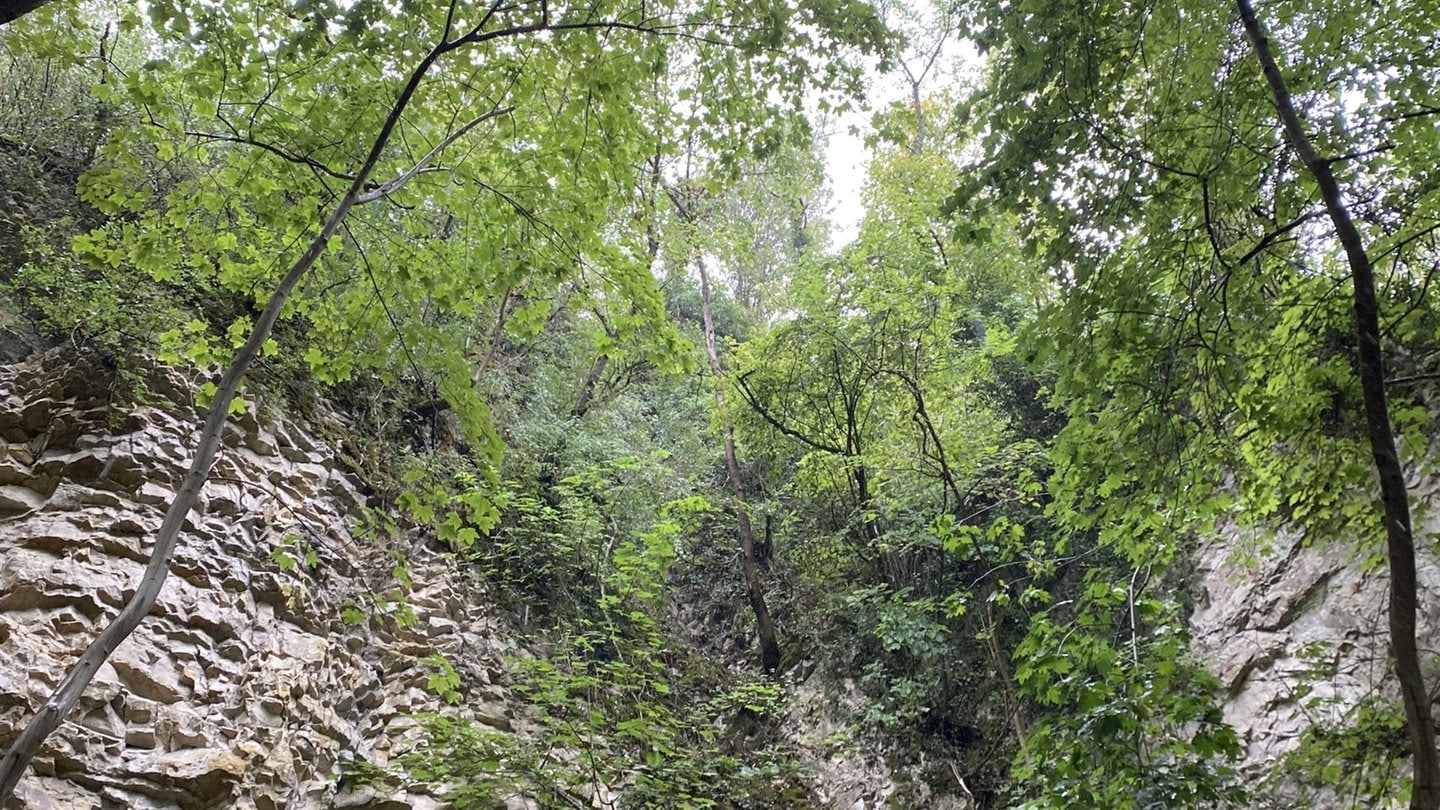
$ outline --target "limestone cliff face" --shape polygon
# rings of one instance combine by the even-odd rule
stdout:
[[[340,620],[342,603],[362,603],[394,586],[389,551],[356,536],[361,498],[329,446],[296,424],[247,415],[230,429],[214,473],[182,537],[169,579],[152,614],[102,669],[75,712],[50,739],[17,792],[16,808],[257,808],[383,807],[392,810],[438,806],[434,797],[410,793],[381,797],[338,784],[343,762],[356,759],[384,766],[416,722],[407,715],[445,708],[424,686],[433,670],[419,659],[439,651],[461,670],[464,713],[503,730],[510,730],[498,630],[455,576],[439,564],[415,570],[416,591],[407,598],[419,622],[406,628],[384,620],[359,628]],[[121,407],[111,401],[109,371],[50,354],[0,368],[0,746],[7,746],[79,653],[131,594],[172,492],[188,461],[195,430],[192,381],[167,368],[149,371],[150,405]],[[284,572],[272,556],[277,546],[303,563]]]
[[[330,447],[311,426],[251,413],[237,420],[174,558],[172,573],[151,616],[103,669],[72,716],[48,742],[8,810],[237,807],[264,810],[327,808],[434,808],[442,801],[419,790],[386,795],[341,784],[343,762],[362,761],[384,766],[414,737],[414,713],[451,710],[423,687],[433,671],[422,658],[439,651],[459,668],[463,701],[455,711],[505,732],[516,722],[503,683],[504,635],[462,579],[438,561],[417,565],[408,602],[419,621],[408,627],[384,620],[357,627],[340,619],[344,603],[367,605],[394,586],[391,551],[359,533],[362,498]],[[148,371],[149,404],[121,407],[111,396],[111,372],[52,353],[0,366],[0,746],[6,746],[80,652],[130,595],[194,442],[193,381],[168,368]],[[1200,552],[1192,626],[1197,654],[1223,681],[1226,716],[1247,747],[1246,774],[1269,773],[1312,723],[1337,723],[1359,700],[1393,692],[1384,609],[1388,583],[1383,567],[1364,565],[1365,550],[1350,540],[1304,542],[1292,533],[1277,537],[1268,553],[1258,553],[1252,539],[1233,532],[1213,537]],[[884,807],[895,783],[884,770],[826,752],[818,694],[796,700],[793,737],[814,740],[812,760],[825,802],[838,807]],[[1440,563],[1422,538],[1438,536],[1440,519],[1421,524],[1422,650],[1440,648]],[[1282,780],[1265,787],[1256,806],[1351,806],[1311,794],[1301,796]],[[287,571],[276,562],[276,548],[304,563]]]
[[[1389,581],[1383,558],[1365,559],[1383,552],[1383,537],[1364,545],[1352,538],[1306,538],[1292,531],[1265,541],[1233,530],[1213,537],[1198,553],[1197,594],[1199,602],[1191,621],[1197,656],[1222,680],[1225,718],[1237,731],[1246,751],[1244,769],[1260,788],[1256,806],[1295,807],[1352,807],[1354,798],[1310,792],[1275,767],[1300,744],[1302,731],[1313,724],[1342,727],[1355,706],[1370,697],[1399,699],[1388,657],[1387,604]],[[1440,523],[1432,517],[1417,523],[1417,561],[1420,584],[1420,647],[1432,660],[1440,643],[1440,563],[1431,547]],[[1435,493],[1429,488],[1411,492],[1417,503],[1433,502]],[[1425,672],[1433,695],[1437,673],[1431,665]],[[1266,785],[1257,781],[1268,774]]]

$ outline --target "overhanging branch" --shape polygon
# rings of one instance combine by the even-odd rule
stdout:
[[[759,402],[758,398],[748,385],[746,379],[751,372],[747,372],[736,379],[737,386],[744,400],[760,417],[783,435],[792,438],[813,449],[838,455],[846,455],[846,451],[842,448],[812,438],[785,424],[772,414]]]
[[[481,123],[499,116],[512,112],[515,108],[509,107],[496,107],[473,119],[447,136],[410,169],[397,177],[359,195],[355,200],[358,205],[382,199],[398,190],[415,176],[425,171],[426,167],[446,148]]]

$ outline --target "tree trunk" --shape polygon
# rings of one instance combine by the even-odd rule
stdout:
[[[910,78],[911,90],[911,100],[916,126],[916,132],[912,149],[913,153],[917,155],[923,154],[925,146],[925,123],[923,107],[920,91],[920,78]],[[907,76],[909,72],[907,68]]]
[[[755,560],[761,571],[768,571],[773,550],[773,515],[766,513],[764,521],[763,537],[756,547]]]
[[[260,353],[293,289],[317,262],[357,204],[381,198],[399,188],[457,136],[482,121],[509,110],[494,109],[457,130],[410,171],[375,190],[367,191],[368,182],[405,110],[431,66],[455,45],[443,44],[429,51],[411,74],[349,186],[306,249],[286,273],[255,322],[251,332],[221,376],[200,433],[192,461],[156,535],[149,560],[132,597],[116,617],[85,650],[44,705],[33,716],[0,760],[0,807],[7,802],[24,771],[45,740],[76,705],[89,683],[119,645],[132,634],[154,605],[169,573],[170,563],[184,523],[208,477],[228,419],[229,407],[247,370]]]
[[[1440,760],[1437,756],[1431,707],[1420,664],[1417,641],[1417,579],[1413,533],[1407,490],[1391,426],[1385,384],[1378,308],[1372,264],[1362,237],[1352,219],[1328,160],[1321,159],[1310,142],[1250,0],[1236,0],[1246,34],[1259,61],[1288,140],[1315,181],[1345,253],[1352,276],[1354,318],[1361,385],[1371,450],[1381,489],[1390,577],[1389,616],[1390,643],[1405,712],[1414,762],[1414,775],[1410,807],[1414,810],[1440,809]]]
[[[47,4],[51,0],[19,0],[15,2],[0,2],[0,25],[4,25]]]
[[[571,416],[576,419],[583,418],[588,411],[593,401],[594,393],[608,363],[608,355],[600,354],[593,363],[591,369],[582,385],[581,391],[571,412]]]
[[[767,607],[756,561],[756,545],[745,499],[733,436],[733,424],[725,413],[723,374],[716,347],[715,333],[711,311],[709,281],[703,258],[698,258],[697,265],[700,273],[702,316],[707,354],[714,381],[714,398],[723,422],[723,439],[725,464],[733,495],[741,548],[741,564],[748,600],[755,616],[761,648],[763,670],[769,673],[777,673],[781,657],[775,629]]]
[[[1013,677],[1006,659],[1006,655],[999,643],[998,634],[998,622],[995,617],[994,600],[987,602],[988,634],[988,643],[997,674],[1000,678],[1005,696],[1007,709],[1017,741],[1018,748],[1029,761],[1029,754],[1026,748],[1028,743],[1022,713],[1023,705],[1020,701]]]

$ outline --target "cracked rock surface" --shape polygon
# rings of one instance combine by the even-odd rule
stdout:
[[[1355,705],[1372,696],[1399,698],[1388,656],[1387,606],[1389,581],[1383,557],[1383,538],[1376,538],[1368,546],[1351,537],[1306,537],[1292,531],[1264,539],[1231,529],[1209,539],[1198,552],[1195,576],[1196,608],[1191,618],[1194,653],[1222,681],[1224,719],[1235,728],[1246,753],[1241,768],[1255,778],[1271,771],[1277,762],[1300,744],[1302,732],[1312,724],[1339,725]],[[1433,639],[1440,624],[1440,563],[1426,538],[1436,537],[1440,524],[1433,516],[1416,524],[1417,564],[1420,587],[1419,641],[1422,650],[1435,649]],[[1412,491],[1416,503],[1434,500],[1434,491]],[[1426,663],[1427,684],[1436,684],[1437,671]]]
[[[209,484],[187,522],[168,579],[150,616],[103,667],[73,713],[47,741],[7,810],[142,808],[148,810],[232,807],[268,810],[333,807],[434,808],[443,803],[419,790],[392,795],[341,787],[342,762],[363,761],[384,767],[413,734],[415,713],[451,711],[424,687],[432,672],[420,658],[438,651],[454,663],[462,679],[460,713],[509,731],[513,711],[502,683],[507,644],[468,588],[442,562],[412,563],[416,590],[406,597],[419,622],[406,628],[385,620],[358,627],[341,621],[341,608],[394,588],[389,551],[354,534],[364,499],[328,444],[286,418],[255,417],[253,410],[232,422]],[[109,371],[53,352],[0,367],[0,746],[8,746],[88,643],[132,594],[160,521],[188,460],[197,430],[191,380],[171,368],[148,370],[148,403],[121,406],[112,396]],[[317,562],[281,568],[276,556],[303,558],[310,551]]]

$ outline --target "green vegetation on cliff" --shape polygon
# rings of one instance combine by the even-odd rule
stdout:
[[[373,542],[419,537],[443,550],[528,643],[508,675],[531,709],[527,728],[504,734],[438,715],[424,719],[428,742],[386,768],[357,766],[362,783],[431,782],[459,807],[489,807],[516,793],[550,807],[611,791],[625,807],[806,807],[825,802],[823,762],[873,751],[894,778],[893,806],[1147,808],[1246,806],[1241,741],[1221,717],[1222,683],[1190,650],[1191,576],[1199,540],[1220,531],[1289,532],[1355,539],[1390,578],[1389,632],[1397,690],[1355,706],[1347,724],[1314,725],[1278,772],[1369,805],[1440,806],[1429,692],[1437,662],[1417,635],[1416,557],[1432,554],[1413,489],[1433,459],[1428,391],[1440,345],[1440,314],[1428,294],[1439,259],[1437,10],[1426,3],[1230,6],[963,2],[942,8],[851,2],[297,3],[47,5],[0,29],[0,284],[12,308],[51,344],[95,355],[123,381],[141,356],[207,371],[195,401],[209,412],[186,489],[173,506],[130,618],[140,622],[165,578],[167,557],[229,413],[335,402],[356,426],[339,451],[369,488]],[[846,245],[830,235],[821,125],[893,64],[908,81],[906,97],[873,115],[859,229]],[[86,685],[84,665],[0,763],[5,791]],[[406,565],[397,550],[394,587],[343,608],[347,623],[405,621]],[[979,47],[979,78],[946,82],[954,39]],[[458,701],[457,668],[440,655],[423,659],[435,694]],[[129,633],[123,618],[82,660],[95,667]],[[299,546],[278,553],[280,566],[314,566]]]

